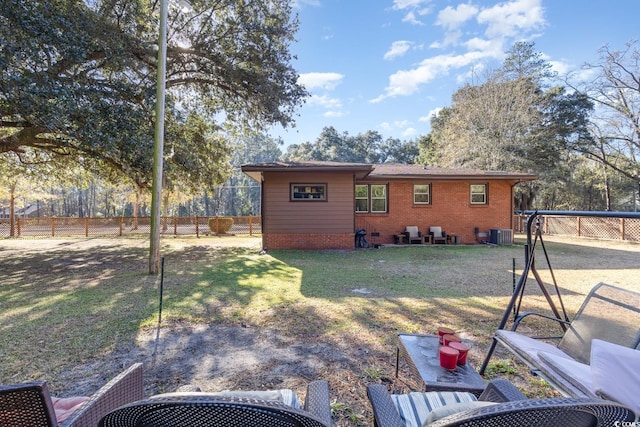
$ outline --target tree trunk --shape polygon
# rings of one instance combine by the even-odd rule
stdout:
[[[9,215],[10,223],[10,237],[15,237],[15,190],[16,184],[15,182],[11,184],[10,189],[10,211]]]

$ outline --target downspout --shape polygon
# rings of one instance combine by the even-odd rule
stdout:
[[[262,172],[260,174],[260,210],[261,222],[262,242],[263,250],[266,251],[267,249],[266,244],[266,239],[267,233],[266,235],[265,218],[264,211],[265,207],[264,198],[264,176]]]

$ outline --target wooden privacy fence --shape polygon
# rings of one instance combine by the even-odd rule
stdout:
[[[49,217],[45,218],[23,218],[17,219],[12,228],[8,218],[0,218],[0,237],[34,237],[103,236],[149,235],[151,230],[150,223],[150,217],[119,217],[97,218],[68,218]],[[189,217],[161,217],[161,235],[231,235],[246,234],[250,235],[261,234],[261,217],[255,216],[213,217],[203,216],[193,216]],[[229,217],[234,221],[229,229],[225,230]]]
[[[633,242],[640,242],[640,219],[634,218],[590,217],[577,215],[555,216],[546,216],[542,215],[540,225],[543,233],[550,235],[570,236],[608,240],[621,240]],[[514,218],[514,231],[524,233],[526,232],[528,215],[516,215]]]

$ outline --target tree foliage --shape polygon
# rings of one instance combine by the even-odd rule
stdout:
[[[587,64],[583,67],[593,78],[572,86],[596,105],[589,125],[592,138],[577,141],[570,147],[598,161],[639,184],[640,186],[640,45],[638,41],[631,41],[621,50],[613,50],[607,46],[601,48],[599,61],[594,64]]]
[[[158,1],[120,0],[72,1],[62,0],[5,0],[0,7],[0,153],[22,153],[26,147],[71,158],[90,167],[100,166],[100,171],[124,173],[142,188],[150,183],[153,141],[158,29]],[[172,0],[168,25],[167,80],[166,170],[169,179],[194,187],[215,184],[225,177],[224,165],[229,148],[223,141],[231,132],[264,127],[270,124],[292,125],[294,112],[308,94],[297,82],[298,74],[290,64],[293,58],[289,51],[298,23],[292,15],[289,0],[191,0],[189,9]]]
[[[545,78],[550,77],[549,67],[533,49],[533,43],[516,43],[507,56],[502,68],[490,72],[484,82],[478,85],[467,84],[454,93],[451,106],[443,109],[432,121],[432,130],[429,143],[421,145],[423,150],[428,149],[427,153],[421,153],[421,158],[439,166],[464,167],[492,170],[535,173],[541,177],[538,181],[518,187],[519,208],[528,209],[533,199],[542,187],[561,185],[569,179],[566,157],[566,143],[580,139],[585,135],[588,115],[591,106],[587,99],[579,94],[568,93],[561,87],[544,88]]]
[[[403,141],[393,138],[383,139],[382,135],[375,131],[369,131],[351,137],[347,132],[340,133],[334,128],[330,126],[322,129],[321,133],[314,143],[308,142],[289,146],[283,157],[288,161],[295,161],[308,160],[365,163],[373,164],[378,163],[413,163],[418,154],[418,146],[416,141]]]

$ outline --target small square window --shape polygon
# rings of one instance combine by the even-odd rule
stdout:
[[[415,184],[413,190],[414,204],[430,204],[430,184]]]
[[[487,204],[487,184],[471,184],[470,189],[471,198],[470,200],[471,204]]]
[[[316,184],[291,184],[291,197],[290,195],[292,201],[326,201],[327,185],[325,184]]]

